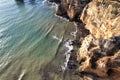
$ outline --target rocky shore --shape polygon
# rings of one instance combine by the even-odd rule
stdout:
[[[71,21],[75,21],[76,27],[77,25],[77,30],[76,39],[73,43],[74,46],[74,43],[78,50],[76,51],[73,50],[73,55],[72,53],[68,64],[69,69],[74,69],[75,73],[75,75],[77,75],[80,77],[79,80],[120,80],[120,1],[118,0],[48,0],[48,1],[57,3],[56,12],[57,15],[62,16],[67,18]]]

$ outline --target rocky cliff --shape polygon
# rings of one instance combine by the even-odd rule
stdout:
[[[86,6],[83,11],[80,17],[80,21],[81,20],[86,24],[85,27],[87,29],[90,31],[90,34],[86,36],[82,42],[82,44],[77,54],[77,60],[79,61],[80,65],[78,71],[96,75],[96,76],[104,78],[107,78],[111,80],[120,80],[120,43],[120,5],[119,1],[115,0],[95,0],[97,1],[93,1]]]
[[[90,2],[92,0],[47,0],[51,2],[56,2],[57,3],[56,12],[57,15],[63,16],[70,19],[71,20],[76,20],[80,19],[78,18],[86,4]]]
[[[71,20],[77,21],[78,33],[77,38],[80,44],[80,47],[76,54],[76,60],[78,68],[76,70],[78,76],[80,76],[80,80],[120,80],[120,0],[78,0],[61,0],[56,8],[56,14],[62,16],[64,16],[70,19]]]

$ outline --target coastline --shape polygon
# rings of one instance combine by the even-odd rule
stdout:
[[[54,15],[59,18],[68,22],[73,22],[75,26],[76,30],[75,32],[71,32],[70,35],[76,38],[74,39],[76,40],[67,39],[69,40],[65,41],[64,45],[66,49],[64,56],[65,55],[66,62],[65,60],[64,64],[61,65],[61,68],[64,74],[67,70],[70,71],[68,70],[72,71],[73,75],[79,75],[79,72],[76,72],[77,67],[78,69],[78,65],[79,63],[77,61],[77,56],[76,58],[78,50],[79,49],[81,44],[79,40],[79,39],[83,38],[89,34],[89,31],[83,27],[85,26],[83,22],[81,21],[76,20],[74,19],[75,20],[70,20],[70,18],[69,18],[64,15],[58,15],[55,13]],[[51,2],[48,0],[46,0],[47,2],[55,6],[53,7],[56,8],[59,3],[53,2],[55,1]]]
[[[119,74],[117,77],[116,73],[119,73],[119,67],[115,67],[120,65],[118,63],[115,59],[119,57],[120,50],[119,52],[120,46],[117,45],[120,45],[119,34],[112,31],[112,27],[114,28],[114,26],[111,27],[111,28],[107,27],[112,25],[107,23],[107,22],[106,19],[110,21],[109,17],[114,17],[113,15],[109,15],[113,14],[112,10],[110,13],[111,4],[112,5],[115,3],[117,4],[118,2],[110,2],[112,3],[103,0],[99,1],[98,0],[94,1],[91,2],[93,3],[87,4],[92,0],[85,0],[87,1],[82,3],[84,4],[81,6],[78,0],[76,0],[76,1],[75,5],[73,2],[69,2],[69,0],[67,0],[66,3],[57,3],[58,6],[56,6],[56,16],[64,17],[62,19],[66,20],[64,18],[69,19],[66,21],[71,21],[75,23],[74,25],[78,28],[77,29],[75,32],[71,32],[71,35],[75,37],[76,39],[71,43],[71,41],[68,41],[68,52],[66,56],[66,62],[64,67],[63,68],[65,71],[66,67],[71,70],[72,70],[74,75],[78,75],[80,78],[80,80],[82,79],[99,80],[111,80],[111,78],[119,80]],[[103,7],[106,8],[106,11],[104,16],[102,16],[104,22],[105,21],[106,23],[104,24],[103,25],[102,20],[99,20],[101,16],[102,15],[99,13],[95,13],[98,12],[101,10],[102,12],[101,13],[104,11]],[[116,11],[116,14],[114,11],[114,15],[117,17],[115,18],[119,20],[117,21],[120,21],[119,16],[116,15],[120,13]],[[69,47],[72,43],[73,48]],[[117,25],[117,28],[119,28],[119,22]],[[116,8],[117,9],[119,9],[119,4]],[[113,63],[114,61],[116,64],[115,66]],[[108,30],[104,31],[104,30],[108,28]],[[115,8],[113,8],[112,7],[113,11]],[[95,20],[93,23],[92,20]],[[98,18],[96,21],[96,17]],[[108,16],[107,14],[109,13],[109,14]],[[120,32],[120,30],[117,31]],[[110,61],[107,60],[110,59]],[[79,6],[80,8],[77,7]],[[103,27],[105,28],[100,28]],[[111,32],[108,31],[110,30]],[[114,33],[115,35],[112,34]],[[92,9],[91,7],[92,5]],[[92,11],[93,9],[93,13]],[[117,22],[116,20],[115,22]],[[116,39],[117,37],[117,41]],[[115,52],[114,50],[115,48]],[[111,66],[112,64],[112,68]],[[54,3],[54,0],[53,1]],[[90,16],[91,15],[93,16]],[[99,26],[100,25],[102,26]],[[109,32],[106,32],[107,31]]]

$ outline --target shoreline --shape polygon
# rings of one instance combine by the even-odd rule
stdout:
[[[64,18],[61,19],[67,18],[69,22],[70,21],[75,23],[74,24],[77,28],[78,29],[74,32],[72,32],[69,34],[75,37],[75,40],[71,43],[72,42],[68,41],[69,51],[67,54],[69,54],[70,55],[66,55],[66,59],[65,68],[62,69],[64,69],[68,68],[68,69],[73,71],[75,75],[79,76],[80,79],[88,79],[94,80],[92,79],[98,80],[100,79],[105,80],[103,79],[111,80],[110,78],[116,79],[119,80],[120,78],[120,76],[115,73],[120,73],[119,67],[120,65],[118,59],[120,55],[120,36],[119,32],[120,32],[119,28],[120,24],[118,22],[120,21],[120,17],[118,16],[120,12],[119,10],[120,6],[119,2],[113,1],[115,2],[110,1],[100,0],[91,1],[93,0],[83,0],[85,1],[79,0],[57,0],[62,2],[59,3],[58,1],[56,8],[56,15]],[[74,46],[74,48],[72,50],[70,45]],[[52,0],[53,3],[55,1],[56,3],[56,0]],[[110,23],[113,22],[114,20],[114,23]],[[47,0],[50,1],[52,1],[51,0]],[[117,7],[115,6],[116,4],[117,6]]]
[[[66,48],[67,49],[64,55],[65,55],[65,58],[66,60],[62,66],[61,64],[61,68],[63,72],[64,72],[69,69],[69,70],[73,70],[77,69],[78,65],[78,63],[76,57],[78,50],[79,49],[81,44],[79,40],[80,39],[83,37],[87,36],[89,33],[90,32],[83,27],[85,26],[82,21],[80,21],[73,19],[75,20],[70,20],[70,18],[69,18],[64,15],[58,15],[55,13],[54,15],[59,18],[68,22],[73,22],[76,28],[76,30],[74,33],[73,31],[69,34],[74,37],[75,37],[75,40],[70,40],[70,38],[67,42],[66,40],[64,45]],[[56,8],[59,3],[53,2],[55,1],[51,2],[48,0],[44,0],[46,1]],[[75,76],[77,73],[75,70],[74,72]],[[83,33],[80,33],[81,32]]]

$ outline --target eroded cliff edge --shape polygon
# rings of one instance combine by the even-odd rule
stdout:
[[[77,69],[74,71],[76,71],[78,76],[80,76],[80,80],[120,80],[120,0],[78,0],[57,0],[60,1],[56,4],[58,4],[56,8],[56,14],[62,16],[66,17],[73,21],[77,21],[78,31],[78,36],[76,36],[80,38],[77,38],[80,44],[80,47],[76,54],[76,61]],[[52,0],[53,2],[55,1],[53,0]]]
[[[82,65],[80,65],[78,70],[82,72],[82,71],[91,73],[95,74],[100,77],[106,78],[114,80],[119,80],[120,78],[120,74],[119,76],[120,70],[120,3],[116,0],[116,1],[111,0],[107,1],[103,0],[104,1],[100,0],[99,1],[95,0],[97,1],[93,1],[87,5],[84,9],[80,18],[83,22],[83,23],[87,24],[85,26],[86,30],[87,28],[90,32],[90,34],[85,37],[79,50],[77,54],[77,59],[80,63]]]

